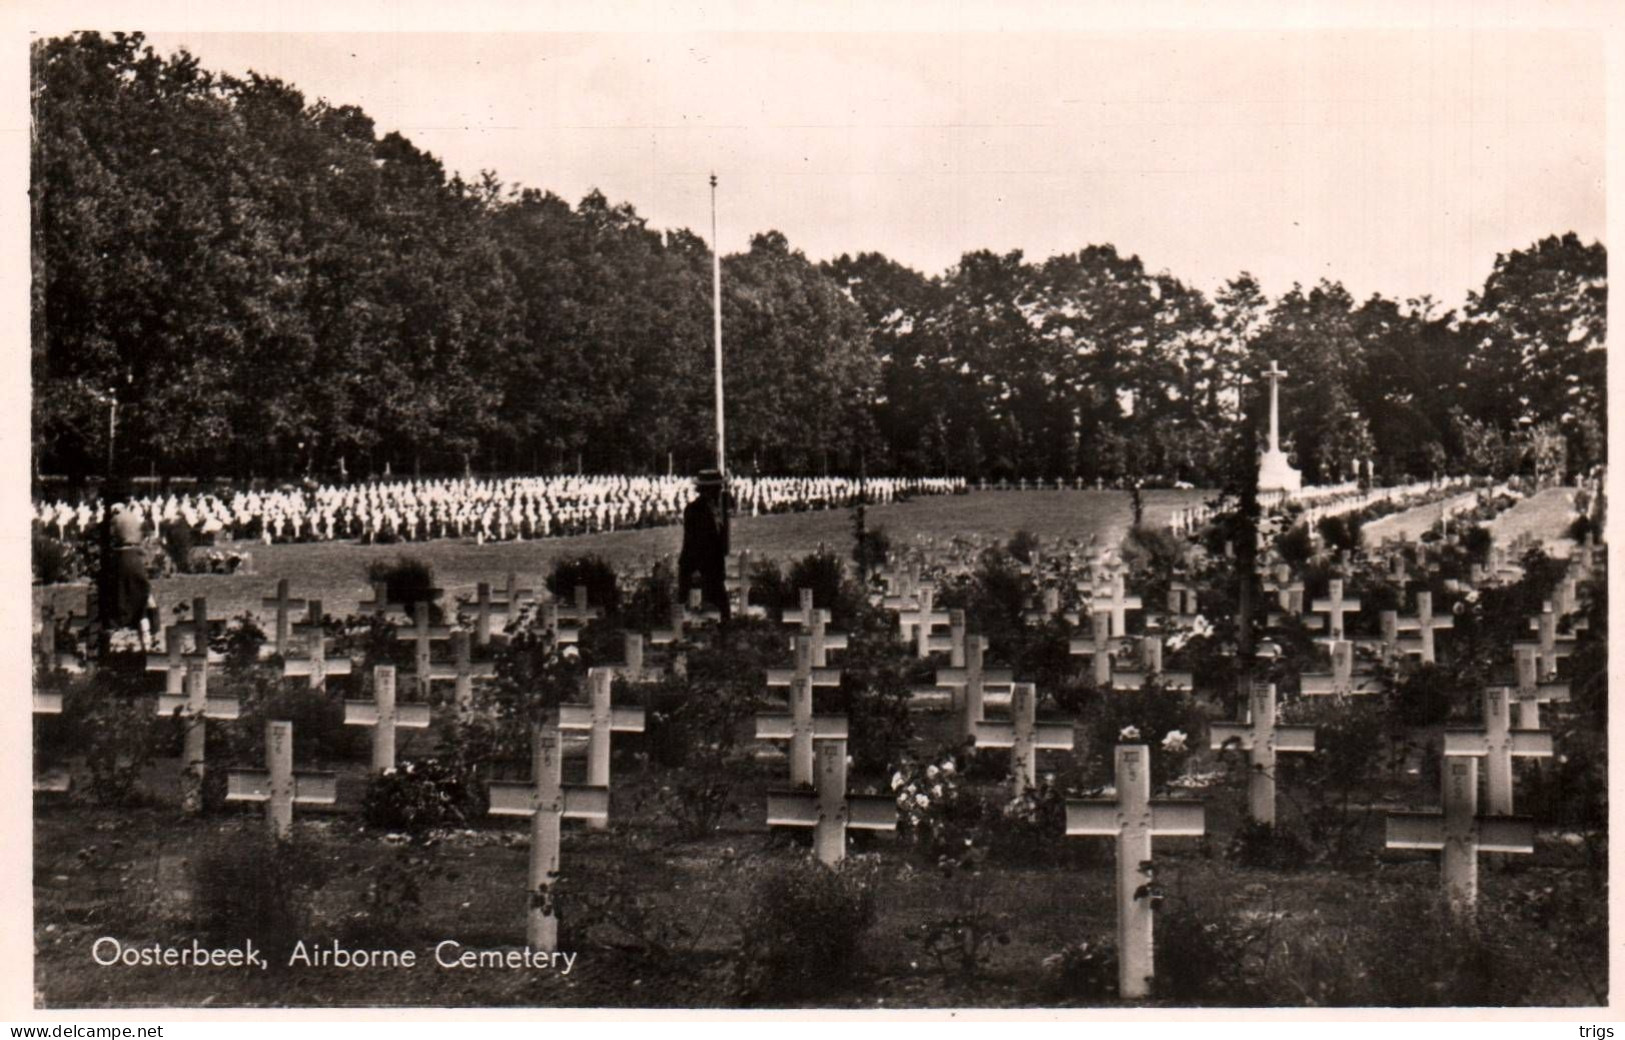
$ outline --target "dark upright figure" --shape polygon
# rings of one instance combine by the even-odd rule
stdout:
[[[678,561],[679,597],[686,603],[691,589],[698,588],[704,601],[718,610],[724,623],[729,620],[730,610],[726,586],[726,558],[729,551],[729,529],[727,512],[723,498],[724,491],[723,478],[717,470],[704,470],[696,478],[697,498],[684,509],[683,542]]]

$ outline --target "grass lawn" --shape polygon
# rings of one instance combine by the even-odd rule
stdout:
[[[1430,529],[1439,521],[1445,507],[1461,503],[1469,504],[1477,500],[1477,493],[1468,493],[1440,501],[1422,505],[1400,512],[1381,517],[1362,526],[1361,533],[1362,543],[1369,548],[1379,546],[1385,539],[1418,541],[1423,533]]]
[[[89,947],[103,935],[129,943],[185,944],[194,933],[184,878],[200,857],[262,827],[258,808],[183,819],[171,804],[176,761],[157,762],[150,788],[158,803],[126,811],[40,804],[35,825],[36,986],[42,1006],[714,1006],[734,1003],[732,952],[755,870],[807,854],[805,837],[766,831],[765,789],[781,782],[782,764],[766,763],[736,786],[743,813],[707,839],[682,839],[651,798],[661,776],[639,764],[628,737],[615,758],[613,827],[601,834],[566,825],[562,866],[575,895],[633,891],[657,919],[695,926],[694,940],[664,959],[638,955],[624,933],[599,925],[583,936],[581,903],[563,903],[561,949],[577,953],[572,971],[452,970],[434,965],[433,947],[447,938],[473,949],[523,946],[527,842],[524,822],[482,820],[425,851],[406,852],[347,812],[297,811],[295,828],[333,875],[318,893],[304,939],[324,947],[344,933],[377,870],[410,854],[438,867],[399,933],[382,942],[350,936],[345,948],[414,949],[420,962],[413,968],[159,969],[94,966]],[[866,936],[852,981],[803,1003],[838,1007],[1114,1005],[1115,998],[1078,996],[1046,987],[1042,961],[1071,943],[1110,941],[1114,931],[1112,842],[1108,839],[1055,837],[1039,862],[992,862],[978,874],[950,879],[936,872],[934,859],[893,834],[855,837],[853,854],[877,861],[878,921]],[[1171,904],[1226,926],[1202,950],[1220,960],[1277,956],[1278,994],[1233,994],[1236,1004],[1335,1002],[1369,958],[1373,916],[1438,890],[1437,860],[1429,854],[1380,854],[1382,812],[1370,811],[1361,825],[1361,854],[1350,862],[1291,870],[1247,868],[1224,854],[1244,812],[1245,784],[1236,781],[1197,793],[1207,806],[1207,838],[1158,839],[1154,856]],[[1495,918],[1513,930],[1493,940],[1521,962],[1516,1001],[1544,1005],[1589,1004],[1606,977],[1606,949],[1585,944],[1554,947],[1553,934],[1538,919]],[[1486,856],[1481,874],[1484,905],[1519,905],[1539,892],[1574,892],[1600,883],[1575,848],[1544,832],[1535,857]],[[974,890],[976,910],[999,917],[1008,937],[974,979],[934,963],[915,937],[922,925],[965,906]],[[339,810],[353,809],[364,781],[359,767],[345,766]],[[883,783],[880,776],[853,776],[853,785]],[[582,767],[570,759],[567,780]],[[1394,792],[1372,792],[1386,804]]]
[[[567,823],[562,856],[560,949],[577,955],[571,971],[439,968],[433,949],[446,939],[477,950],[524,945],[528,832],[525,821],[479,818],[423,849],[362,825],[368,759],[363,731],[330,721],[326,744],[302,729],[299,764],[338,772],[338,806],[296,809],[294,826],[322,883],[297,934],[315,946],[415,951],[414,968],[100,968],[90,954],[98,938],[186,947],[199,931],[204,862],[245,849],[244,836],[262,832],[261,808],[228,807],[190,818],[178,812],[178,741],[161,747],[136,784],[141,803],[118,809],[38,794],[33,825],[35,984],[40,1006],[733,1006],[748,1002],[737,985],[742,919],[761,878],[807,856],[808,836],[765,827],[767,791],[786,782],[784,759],[758,758],[727,773],[734,812],[703,837],[684,836],[671,803],[678,774],[653,763],[654,736],[616,735],[610,830],[595,833]],[[1206,805],[1205,837],[1157,840],[1154,882],[1164,899],[1156,940],[1171,960],[1157,971],[1216,984],[1159,998],[1161,1004],[1332,1005],[1368,1002],[1590,1006],[1607,1000],[1606,834],[1539,830],[1534,855],[1481,857],[1480,935],[1445,930],[1417,909],[1441,887],[1436,853],[1383,851],[1385,812],[1438,806],[1438,783],[1403,766],[1367,769],[1348,796],[1319,803],[1290,760],[1279,766],[1281,818],[1317,856],[1290,868],[1250,866],[1234,849],[1245,828],[1245,765],[1222,771],[1194,728],[1192,772],[1213,780],[1188,796]],[[755,1004],[847,1007],[1116,1006],[1114,966],[1102,984],[1058,984],[1045,963],[1070,945],[1111,943],[1115,924],[1113,842],[1103,838],[1066,838],[1057,819],[1019,847],[996,811],[985,832],[990,858],[977,874],[944,874],[936,854],[901,834],[852,834],[854,864],[871,870],[878,913],[851,963],[852,977],[815,995],[755,998]],[[436,542],[402,546],[327,544],[258,547],[256,576],[178,578],[158,586],[163,607],[201,591],[215,616],[255,609],[279,576],[291,578],[294,596],[320,596],[331,613],[349,612],[365,590],[364,563],[406,552],[433,562],[441,585],[457,592],[516,568],[534,583],[555,557],[598,552],[624,568],[676,549],[679,531],[669,528],[533,543]],[[1130,522],[1127,494],[1107,492],[988,492],[874,509],[896,544],[965,534],[1002,540],[1025,528],[1048,542],[1093,534],[1113,545]],[[848,511],[742,519],[735,542],[765,556],[791,557],[849,544]],[[938,962],[920,942],[922,928],[970,914],[1001,938],[974,977]],[[912,742],[885,752],[927,755],[952,742],[953,722],[943,713],[914,713]],[[985,748],[959,782],[1003,805],[1005,752]],[[384,881],[417,882],[395,921],[357,923]],[[1046,750],[1039,773],[1079,765],[1084,785],[1109,783],[1104,762]],[[1148,522],[1205,497],[1200,491],[1147,493]],[[434,729],[400,733],[401,759],[434,753],[445,714]],[[878,763],[849,777],[852,790],[890,790]],[[1116,724],[1096,735],[1084,721],[1075,734],[1080,750],[1115,740]],[[580,780],[585,762],[573,743],[565,761],[565,781]],[[1353,836],[1335,852],[1322,838],[1328,820]],[[797,918],[793,939],[799,945],[826,925]],[[355,684],[335,679],[322,708]],[[331,760],[305,762],[313,746],[331,747]],[[1539,767],[1520,762],[1521,791]]]
[[[1558,487],[1542,490],[1518,503],[1492,520],[1489,526],[1497,545],[1507,545],[1522,535],[1529,534],[1551,555],[1566,559],[1575,543],[1565,535],[1575,516],[1575,489]]]
[[[254,575],[185,575],[153,583],[160,609],[206,595],[211,616],[227,618],[249,610],[266,618],[260,598],[274,594],[276,579],[289,578],[294,597],[321,599],[328,614],[345,615],[372,592],[365,576],[368,563],[408,554],[432,564],[438,584],[452,597],[471,594],[480,580],[500,585],[511,570],[533,585],[548,573],[554,559],[600,554],[618,568],[645,572],[658,557],[675,555],[681,546],[681,527],[671,526],[536,541],[477,544],[472,538],[380,545],[331,542],[280,544],[241,543],[254,556]],[[975,492],[960,496],[928,497],[869,509],[867,524],[884,528],[899,549],[919,539],[945,540],[971,534],[1004,540],[1024,528],[1047,542],[1098,535],[1101,545],[1116,545],[1132,521],[1127,491]],[[846,509],[735,518],[732,545],[763,557],[794,559],[816,551],[821,545],[846,555],[852,543],[852,511]],[[1175,509],[1204,502],[1213,492],[1157,490],[1144,492],[1146,523],[1164,524]],[[84,584],[35,588],[36,607],[50,601],[61,614],[84,610]]]

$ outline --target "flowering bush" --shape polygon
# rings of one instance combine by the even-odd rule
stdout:
[[[928,760],[917,761],[905,760],[892,774],[890,787],[898,805],[900,830],[928,848],[940,845],[948,838],[952,810],[960,798],[959,766],[952,752],[940,752]]]
[[[186,571],[190,573],[221,574],[253,574],[253,558],[251,552],[199,547],[191,549],[187,558]]]
[[[482,808],[480,786],[470,770],[456,763],[436,758],[410,759],[399,766],[369,778],[361,812],[368,826],[421,838],[434,829],[465,825],[470,817],[478,814]]]
[[[1084,719],[1088,740],[1080,749],[1096,775],[1112,782],[1116,744],[1139,743],[1148,746],[1153,787],[1164,787],[1183,770],[1191,750],[1190,734],[1204,732],[1204,718],[1189,693],[1161,689],[1153,681],[1140,690],[1118,692],[1092,701],[1086,708]]]

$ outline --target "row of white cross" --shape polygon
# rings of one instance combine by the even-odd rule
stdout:
[[[1453,900],[1470,905],[1476,896],[1478,852],[1532,852],[1533,822],[1512,816],[1512,758],[1551,755],[1551,734],[1533,731],[1540,702],[1566,698],[1566,689],[1541,680],[1539,665],[1563,654],[1556,631],[1557,608],[1530,622],[1540,639],[1518,646],[1518,685],[1486,690],[1480,728],[1446,732],[1442,813],[1394,813],[1389,820],[1388,847],[1442,849],[1444,880]],[[614,677],[642,680],[656,674],[642,663],[641,637],[629,634],[625,665],[589,669],[587,705],[565,705],[534,728],[532,780],[491,782],[491,812],[530,817],[532,830],[528,940],[540,950],[557,943],[557,921],[547,894],[559,871],[561,820],[578,817],[599,828],[609,822],[610,734],[643,730],[643,711],[610,704]],[[839,684],[839,671],[828,667],[828,653],[846,646],[845,635],[828,631],[829,614],[803,589],[798,609],[782,617],[800,630],[792,639],[794,667],[768,672],[768,685],[788,688],[787,711],[764,713],[757,718],[758,739],[788,741],[791,790],[768,793],[768,825],[812,827],[817,856],[832,865],[844,857],[847,829],[892,830],[897,822],[893,797],[847,791],[847,719],[813,713],[813,687]],[[1012,777],[1022,788],[1036,783],[1036,751],[1073,748],[1072,724],[1037,721],[1034,684],[1016,683],[1008,670],[985,667],[986,639],[964,633],[963,618],[939,620],[928,583],[914,581],[910,603],[895,603],[904,633],[930,652],[947,651],[953,664],[938,671],[936,683],[956,691],[964,733],[982,747],[1010,749]],[[1068,800],[1066,834],[1118,838],[1119,939],[1124,997],[1145,994],[1151,966],[1151,910],[1142,893],[1152,837],[1203,834],[1201,805],[1150,800],[1148,748],[1122,744],[1115,755],[1116,799]],[[1253,688],[1243,721],[1211,725],[1213,748],[1235,747],[1251,756],[1249,813],[1260,822],[1274,822],[1276,755],[1314,750],[1314,728],[1280,724],[1274,685]],[[295,804],[332,805],[338,793],[334,774],[292,770],[292,723],[267,723],[265,769],[230,772],[228,799],[266,802],[269,827],[286,836]],[[239,705],[207,694],[207,608],[199,599],[189,621],[171,627],[169,653],[159,659],[170,680],[183,633],[193,640],[178,691],[167,686],[157,710],[190,716],[184,758],[193,776],[202,776],[202,720],[236,718]],[[430,721],[427,705],[397,703],[395,668],[376,668],[371,701],[347,701],[345,722],[374,728],[373,770],[393,768],[396,727],[424,728]],[[1092,640],[1073,651],[1100,658],[1101,642],[1126,634],[1126,610],[1140,609],[1138,597],[1128,596],[1119,579],[1096,592]],[[324,661],[318,606],[290,598],[284,581],[264,604],[279,611],[275,638],[282,647],[299,632],[290,612],[315,606],[305,628],[315,639],[309,662]],[[574,729],[588,733],[587,784],[563,785],[560,734]],[[1345,613],[1361,609],[1335,581],[1328,596],[1311,604],[1340,636]],[[418,674],[428,675],[426,643],[445,636],[428,623],[427,603],[419,603],[414,624],[401,633],[420,646]],[[585,621],[596,615],[580,588],[573,603],[548,603],[552,621]],[[1333,639],[1335,691],[1359,692],[1349,681],[1349,640]],[[989,686],[1009,687],[1009,720],[995,723],[982,716]],[[502,600],[483,587],[477,599],[486,615],[522,598],[512,575]],[[1408,628],[1430,637],[1439,624],[1423,594]],[[1194,611],[1194,589],[1170,589],[1171,612]],[[676,607],[671,631],[655,634],[656,642],[680,639],[690,610]],[[1486,762],[1488,813],[1478,813],[1477,761]],[[1160,642],[1148,639],[1145,673],[1160,673]],[[1511,728],[1509,705],[1519,702],[1525,727]],[[945,622],[954,629],[945,646],[930,630]],[[398,610],[379,587],[373,607]],[[1385,638],[1399,631],[1384,618]],[[338,671],[314,664],[311,675]]]

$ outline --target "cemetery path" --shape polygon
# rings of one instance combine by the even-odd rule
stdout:
[[[161,611],[200,595],[207,596],[210,616],[227,617],[249,612],[268,619],[260,598],[274,593],[277,579],[288,578],[295,597],[321,599],[328,614],[345,615],[371,593],[366,574],[368,564],[407,555],[429,563],[448,598],[473,594],[477,581],[501,584],[510,570],[533,583],[549,572],[555,559],[599,554],[618,569],[646,572],[657,558],[676,555],[681,543],[681,527],[667,526],[524,542],[512,541],[478,544],[471,538],[374,545],[343,541],[285,544],[238,543],[253,554],[254,575],[181,575],[152,583]],[[1101,545],[1117,545],[1132,522],[1130,496],[1126,491],[1068,490],[1060,491],[985,491],[869,507],[869,529],[884,527],[895,550],[925,538],[979,537],[1006,541],[1019,530],[1028,530],[1050,545],[1062,539],[1097,536]],[[733,544],[760,557],[794,560],[827,546],[846,558],[852,543],[852,510],[839,509],[735,518]],[[1214,495],[1212,491],[1160,489],[1143,492],[1145,522],[1165,526],[1176,509],[1202,504]],[[82,583],[33,589],[35,615],[47,601],[61,614],[84,611],[86,586]]]
[[[1368,548],[1379,546],[1386,540],[1418,541],[1421,535],[1439,521],[1444,509],[1468,508],[1477,501],[1477,492],[1469,492],[1443,500],[1422,505],[1383,517],[1364,525],[1361,530],[1361,541]]]
[[[1534,539],[1552,556],[1567,559],[1575,543],[1565,535],[1576,515],[1575,488],[1555,487],[1542,490],[1515,505],[1492,520],[1488,525],[1497,545],[1508,545],[1524,534]]]

